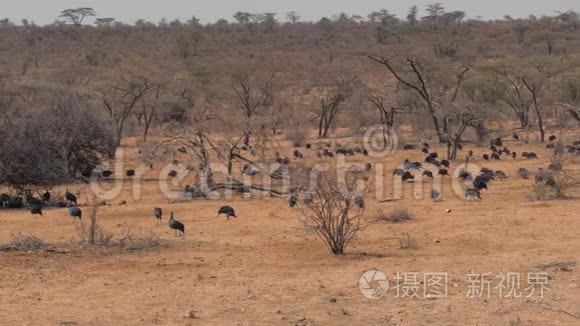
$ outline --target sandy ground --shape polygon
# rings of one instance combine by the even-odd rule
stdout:
[[[202,200],[172,203],[160,195],[157,181],[144,182],[142,198],[133,200],[131,185],[125,185],[122,195],[99,209],[99,222],[105,230],[118,234],[130,227],[135,234],[156,233],[162,238],[162,247],[132,251],[110,248],[86,249],[66,245],[76,236],[75,223],[62,208],[47,209],[44,217],[33,217],[26,211],[0,210],[0,243],[7,243],[15,232],[33,234],[57,245],[58,250],[34,252],[12,251],[0,252],[0,325],[190,325],[204,324],[247,325],[275,324],[292,325],[580,325],[580,294],[578,270],[550,272],[549,289],[541,299],[537,294],[526,299],[527,273],[537,271],[537,264],[558,260],[580,260],[580,199],[540,201],[530,199],[531,181],[516,177],[516,169],[523,166],[532,171],[547,164],[547,151],[537,146],[509,146],[517,151],[536,150],[541,160],[507,160],[475,163],[507,172],[510,179],[493,183],[481,202],[466,202],[451,193],[448,180],[443,183],[444,200],[434,204],[429,198],[413,199],[411,185],[405,185],[405,196],[402,200],[385,202],[368,197],[364,230],[343,256],[331,256],[317,237],[301,229],[298,210],[289,208],[284,199],[244,199],[237,196],[230,200]],[[511,272],[521,274],[522,298],[499,298],[497,286],[500,280],[494,278],[489,298],[467,298],[469,272],[497,274]],[[396,297],[394,276],[398,273],[417,272],[421,280],[425,273],[448,273],[448,294],[446,298],[424,298],[424,283],[418,283],[419,298]],[[376,300],[366,299],[359,289],[359,278],[369,269],[382,270],[392,283],[386,295]],[[186,237],[176,238],[166,225],[156,226],[151,210],[156,206],[172,212],[186,225]],[[373,219],[376,210],[388,211],[404,206],[416,217],[407,223],[393,224]],[[418,150],[371,161],[384,163],[387,176],[405,157],[419,161],[424,156]],[[235,206],[239,218],[231,221],[215,216],[219,206],[225,203]],[[399,239],[402,233],[409,233],[417,242],[417,249],[400,249]],[[81,205],[87,212],[88,186],[76,185],[71,188],[81,195]],[[128,205],[119,205],[120,200],[126,200]],[[479,158],[484,149],[476,149]]]

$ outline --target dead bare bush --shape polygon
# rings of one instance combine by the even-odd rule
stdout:
[[[339,181],[336,171],[326,171],[320,173],[319,171],[315,189],[311,191],[312,195],[313,201],[302,210],[303,216],[302,223],[307,230],[314,232],[323,242],[332,254],[339,255],[343,254],[346,248],[362,228],[361,221],[363,210],[357,208],[355,198],[363,195],[358,195],[354,190],[358,178],[348,177],[343,182]]]
[[[159,236],[153,233],[142,235],[134,235],[131,229],[127,229],[119,238],[114,240],[113,244],[121,247],[125,249],[135,251],[140,250],[144,250],[154,248],[160,246],[161,242]]]
[[[12,233],[12,241],[6,244],[0,245],[0,250],[21,250],[25,251],[38,250],[44,248],[49,245],[45,241],[33,235],[18,233]]]
[[[97,217],[98,205],[94,204],[91,208],[88,217],[88,224],[85,225],[82,221],[77,227],[77,234],[79,238],[79,242],[97,246],[106,246],[110,244],[113,238],[113,234],[104,230],[97,222]]]
[[[532,189],[537,200],[560,199],[569,197],[571,191],[577,189],[580,184],[580,182],[573,170],[566,169],[569,160],[562,144],[558,143],[554,148],[553,154],[550,159],[550,169],[542,169],[537,172],[535,176],[535,182]]]

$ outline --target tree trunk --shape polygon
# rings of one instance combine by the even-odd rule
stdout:
[[[541,140],[540,140],[542,143],[545,142],[545,131],[543,125],[543,120],[537,101],[536,96],[533,96],[533,100],[534,106],[536,113],[538,121],[538,125],[541,137]]]
[[[427,107],[432,119],[434,128],[436,132],[438,137],[439,143],[444,143],[446,142],[446,138],[441,129],[440,128],[439,122],[432,104],[430,101],[426,100],[427,104]]]

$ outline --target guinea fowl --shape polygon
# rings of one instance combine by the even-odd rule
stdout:
[[[406,172],[404,170],[400,169],[396,169],[393,171],[393,175],[400,176],[404,176],[402,175]]]
[[[467,189],[465,193],[465,199],[475,199],[477,198],[481,200],[482,199],[480,193],[480,191],[475,189]]]
[[[170,228],[174,230],[176,236],[180,235],[179,234],[179,231],[183,236],[184,234],[184,229],[185,231],[184,224],[175,219],[174,216],[173,212],[170,212],[170,218],[168,224]]]
[[[48,191],[47,191],[42,195],[42,199],[44,203],[48,203],[50,201],[51,197],[51,193]]]
[[[225,214],[228,220],[232,217],[237,218],[235,211],[231,206],[229,206],[225,205],[227,206],[222,206],[218,211],[217,217],[218,216],[222,214]]]
[[[42,208],[42,204],[39,200],[35,200],[29,203],[31,208],[30,211],[32,215],[43,215]]]
[[[69,212],[69,216],[74,218],[78,217],[80,221],[82,218],[82,210],[77,206],[72,206],[74,207],[70,207],[68,211]]]
[[[102,177],[107,178],[111,176],[112,174],[113,176],[113,172],[109,170],[104,170],[106,171],[102,171],[101,174]]]
[[[447,169],[441,169],[438,171],[438,175],[444,176],[448,176],[449,174]]]
[[[154,209],[154,215],[157,221],[157,223],[159,226],[162,222],[162,208],[156,207]]]
[[[68,201],[74,204],[74,205],[78,205],[77,202],[77,197],[73,194],[68,191],[68,189],[67,188],[65,195],[65,197],[67,200]]]
[[[402,176],[402,181],[413,180],[414,180],[414,175],[413,175],[408,171],[406,171]]]
[[[434,201],[439,201],[441,197],[441,195],[439,191],[435,189],[432,189],[431,194],[431,199]]]
[[[358,195],[354,197],[354,203],[356,207],[360,209],[364,209],[365,205],[365,202],[363,197],[359,195]]]
[[[518,174],[521,178],[526,179],[530,178],[529,177],[529,173],[527,169],[523,168],[519,168],[518,170]]]
[[[296,195],[292,194],[288,199],[288,203],[291,208],[295,206],[297,203],[297,199]]]

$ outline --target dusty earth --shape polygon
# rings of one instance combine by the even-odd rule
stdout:
[[[451,192],[448,179],[443,179],[443,201],[434,203],[428,198],[414,199],[412,185],[405,185],[404,198],[397,201],[381,201],[371,195],[367,200],[364,230],[343,256],[331,256],[315,235],[304,232],[299,223],[299,210],[289,208],[284,199],[246,199],[236,196],[230,200],[202,200],[172,203],[161,195],[154,171],[147,172],[153,177],[143,183],[142,197],[134,200],[132,185],[127,182],[121,195],[98,209],[98,222],[106,230],[118,235],[130,228],[134,234],[157,234],[162,239],[160,247],[138,250],[111,248],[89,248],[76,245],[78,221],[71,220],[63,208],[46,209],[44,217],[33,217],[25,210],[0,210],[0,243],[10,242],[13,233],[33,234],[54,245],[54,250],[0,252],[0,325],[182,325],[215,324],[363,325],[370,324],[399,325],[580,325],[580,294],[578,269],[559,271],[549,269],[549,291],[526,299],[527,273],[539,271],[538,265],[553,261],[580,261],[580,199],[537,201],[530,196],[532,181],[517,177],[516,169],[523,166],[532,171],[548,164],[548,151],[537,145],[518,145],[510,143],[509,147],[519,153],[525,150],[537,150],[540,160],[507,160],[488,162],[477,159],[476,164],[506,171],[509,180],[493,182],[481,201],[466,202]],[[396,297],[396,273],[417,273],[421,281],[425,273],[448,273],[448,294],[446,298],[425,298],[423,282],[418,283],[418,298]],[[383,297],[373,300],[365,298],[359,289],[359,278],[369,269],[382,270],[390,279],[390,288]],[[175,237],[165,224],[157,226],[151,212],[156,205],[172,212],[186,225],[186,237]],[[492,274],[491,297],[468,298],[468,276],[471,272]],[[499,278],[494,278],[500,273],[520,273],[522,298],[499,298]],[[386,188],[392,190],[390,172],[406,157],[422,161],[423,153],[416,151],[403,151],[371,162],[385,164]],[[409,222],[394,224],[374,219],[378,209],[387,212],[400,207],[406,207],[415,217]],[[85,211],[89,210],[90,191],[87,185],[71,185]],[[223,202],[234,206],[240,218],[230,221],[215,215]],[[406,232],[416,240],[417,249],[401,249],[399,238]],[[486,149],[470,146],[475,152],[479,158]],[[577,161],[568,168],[580,170]],[[425,182],[424,189],[428,191],[431,183]],[[357,156],[354,161],[363,161],[365,157]],[[312,151],[306,157],[316,158]],[[387,200],[393,191],[387,190]]]

